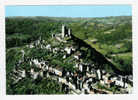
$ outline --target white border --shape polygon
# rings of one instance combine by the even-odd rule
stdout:
[[[138,58],[137,54],[138,48],[137,44],[138,40],[137,41],[138,37],[138,17],[137,10],[138,12],[137,0],[73,0],[52,0],[0,0],[0,94],[1,98],[0,99],[6,99],[10,100],[14,99],[17,100],[22,99],[20,100],[29,99],[36,99],[34,100],[43,99],[69,99],[67,100],[74,99],[82,99],[80,100],[90,99],[105,100],[110,99],[114,100],[118,99],[118,100],[122,99],[131,100],[129,99],[134,99],[135,100],[138,94],[138,67],[135,65],[138,65]],[[5,18],[4,13],[5,15],[4,9],[5,11],[4,5],[117,5],[120,4],[127,4],[132,5],[132,12],[133,30],[133,61],[134,85],[134,89],[133,94],[123,95],[99,95],[85,96],[87,95],[80,96],[74,95],[70,96],[60,95],[61,96],[55,95],[39,95],[21,96],[13,96],[7,95],[6,97],[6,88],[5,63]]]
[[[4,8],[4,4],[3,0],[1,1],[0,2],[0,13],[1,11],[0,16],[0,96],[3,96],[5,92],[5,87],[6,83],[4,82],[6,82],[5,73],[6,75],[5,70],[5,20],[4,15],[5,17]]]
[[[4,0],[6,5],[86,5],[99,4],[97,5],[101,4],[99,5],[103,4],[101,5],[105,4],[107,5],[110,4],[130,4],[134,1],[136,0]]]

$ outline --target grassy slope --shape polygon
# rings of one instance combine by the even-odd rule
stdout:
[[[115,17],[117,18],[110,18],[107,20],[108,18],[100,18],[96,20],[100,23],[97,24],[98,27],[94,28],[95,26],[95,22],[93,25],[93,22],[87,22],[87,24],[82,24],[77,26],[73,25],[71,26],[74,27],[81,27],[80,31],[77,34],[77,29],[73,28],[74,34],[79,38],[80,38],[97,50],[97,51],[101,53],[110,60],[113,64],[117,66],[117,68],[125,72],[126,71],[130,73],[131,73],[132,69],[132,30],[131,21],[131,17],[124,17],[124,19],[121,18],[123,18],[122,16],[119,20],[119,17]],[[87,34],[87,29],[90,32],[88,33]],[[110,24],[110,25],[107,24],[111,23]],[[80,32],[83,31],[83,33]],[[114,57],[112,56],[113,54],[114,56]],[[121,56],[123,56],[124,54],[124,57]],[[111,20],[112,19],[114,20]],[[88,26],[90,27],[87,27]],[[85,27],[87,28],[84,28]],[[122,55],[121,54],[122,52]],[[129,70],[126,70],[127,69]]]

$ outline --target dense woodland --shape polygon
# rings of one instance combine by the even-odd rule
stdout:
[[[127,74],[132,74],[132,17],[130,16],[120,16],[116,17],[112,17],[94,18],[74,18],[42,17],[8,17],[4,20],[6,20],[6,70],[7,76],[9,72],[10,73],[18,59],[22,57],[19,51],[26,45],[36,40],[41,36],[44,40],[46,40],[50,43],[55,41],[52,41],[51,36],[53,33],[56,34],[60,34],[61,32],[61,25],[64,24],[71,28],[72,30],[72,34],[82,40],[104,56],[105,57],[111,61],[119,70],[126,73]],[[60,85],[53,81],[47,79],[41,80],[45,84],[35,84],[32,80],[26,79],[23,80],[29,89],[25,90],[23,85],[22,87],[22,82],[15,86],[8,86],[8,84],[11,80],[7,77],[7,83],[7,87],[11,87],[15,89],[13,90],[9,90],[12,88],[7,88],[8,93],[11,94],[17,93],[18,94],[26,94],[24,93],[36,94],[41,92],[43,94],[54,94],[59,93],[57,94],[62,94],[65,92],[60,90]],[[32,57],[30,56],[40,57],[44,55],[49,54],[45,51],[37,50],[35,49],[31,49],[27,56]],[[51,57],[52,61],[50,62],[53,64],[57,64],[66,67],[67,63],[63,64],[56,60],[61,58],[60,55],[52,58],[52,55],[48,55],[44,57],[49,58]],[[43,87],[43,85],[50,88],[47,90],[43,89],[41,90],[39,89]],[[67,70],[71,69],[72,64],[68,64],[68,66]],[[90,60],[88,59],[87,58],[87,54],[86,56],[86,60]],[[37,88],[34,91],[33,88]],[[33,93],[29,93],[32,92],[33,90]],[[39,53],[36,52],[39,51]],[[22,93],[19,92],[22,91]],[[47,83],[48,80],[48,85]],[[31,84],[34,83],[33,85]]]

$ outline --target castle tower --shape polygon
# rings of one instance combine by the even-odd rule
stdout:
[[[68,32],[68,36],[72,35],[71,34],[71,29],[69,27]]]
[[[62,25],[62,38],[64,38],[65,34],[65,25]]]

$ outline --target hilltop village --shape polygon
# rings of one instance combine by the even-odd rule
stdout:
[[[36,80],[39,78],[49,78],[52,80],[54,80],[62,85],[61,89],[66,93],[64,94],[111,94],[132,93],[132,86],[133,88],[132,79],[132,75],[120,75],[115,73],[111,73],[106,70],[103,68],[97,67],[101,65],[96,62],[95,64],[95,60],[87,59],[83,60],[87,55],[85,51],[90,51],[88,50],[84,50],[88,48],[82,47],[84,44],[85,46],[84,42],[80,42],[83,40],[75,41],[78,40],[72,33],[72,30],[64,25],[62,25],[61,33],[53,33],[51,34],[51,38],[52,42],[48,42],[41,37],[37,40],[25,46],[27,47],[24,48],[31,49],[43,49],[47,51],[47,55],[49,55],[56,59],[62,59],[63,63],[58,62],[57,60],[53,60],[48,57],[47,58],[39,57],[32,57],[26,56],[27,51],[23,49],[20,51],[22,55],[21,59],[19,59],[15,65],[14,70],[9,74],[11,77],[13,81],[13,85],[18,83],[21,80],[27,77],[32,78],[30,79]],[[30,67],[25,67],[23,64],[27,62],[28,63]],[[104,58],[99,58],[100,62],[104,60]],[[91,51],[90,53],[90,57],[97,54],[91,54]],[[24,66],[24,67],[20,67],[20,66]]]

